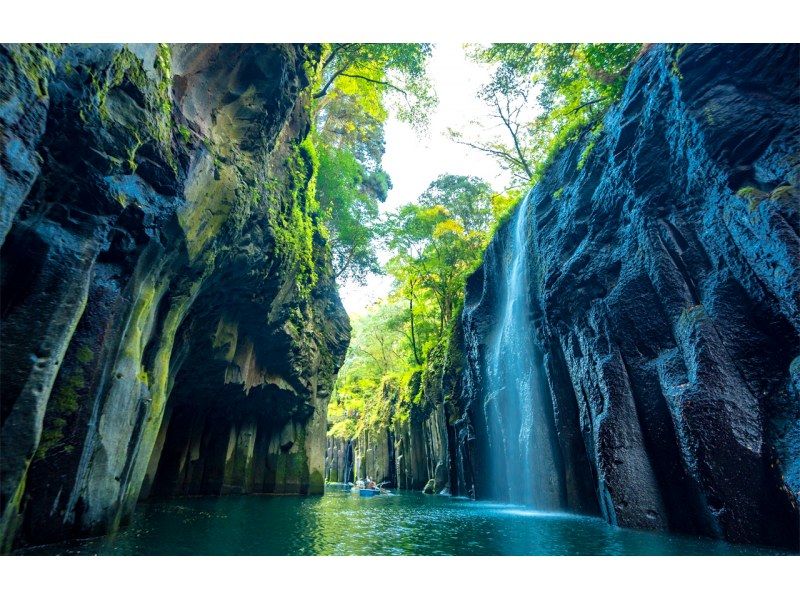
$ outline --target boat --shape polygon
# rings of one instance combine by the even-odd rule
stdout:
[[[353,487],[352,492],[356,492],[362,497],[369,497],[377,495],[382,493],[380,489],[376,488],[363,488]]]
[[[387,495],[391,493],[387,489],[383,488],[385,482],[377,486],[375,486],[373,482],[372,487],[367,487],[368,482],[359,479],[356,484],[352,486],[351,491],[352,493],[357,494],[362,497],[369,497],[381,494]]]

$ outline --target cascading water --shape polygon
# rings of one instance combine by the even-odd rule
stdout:
[[[536,306],[531,303],[529,295],[529,263],[526,242],[529,224],[529,194],[519,207],[512,223],[512,235],[500,267],[499,279],[503,293],[495,308],[495,326],[490,335],[484,358],[485,418],[488,423],[489,475],[493,496],[515,503],[527,504],[541,510],[557,510],[563,506],[563,492],[561,488],[560,455],[553,417],[551,398],[544,371],[542,352],[536,340],[533,321]]]
[[[341,481],[345,483],[354,481],[353,471],[354,459],[353,441],[349,440],[345,446],[344,455],[343,475]]]

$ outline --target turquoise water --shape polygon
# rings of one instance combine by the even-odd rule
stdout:
[[[705,555],[776,554],[768,549],[731,545],[705,539],[612,528],[600,519],[540,513],[517,506],[411,493],[365,498],[329,489],[323,497],[228,496],[224,497],[176,499],[142,504],[137,510],[130,525],[111,537],[38,548],[27,552],[37,554],[134,555]]]

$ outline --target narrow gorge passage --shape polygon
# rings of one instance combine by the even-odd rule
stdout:
[[[795,554],[799,549],[800,439],[800,48],[790,44],[490,44],[471,48],[357,43],[349,44],[0,44],[1,342],[0,537],[3,553],[27,554]],[[420,162],[444,163],[447,151],[463,168],[428,180]],[[470,128],[452,96],[474,95],[480,124]],[[398,130],[446,137],[444,145],[405,142]],[[441,73],[460,68],[465,87],[446,92]]]

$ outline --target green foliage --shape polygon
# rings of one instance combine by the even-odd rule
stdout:
[[[294,269],[298,290],[301,297],[308,297],[317,281],[317,272],[314,259],[314,234],[317,229],[316,218],[320,208],[316,198],[316,177],[319,165],[315,148],[310,137],[306,137],[302,142],[296,145],[289,161],[289,183],[291,196],[286,209],[281,210],[276,202],[270,205],[269,212],[276,241],[276,252],[290,261]]]
[[[368,274],[381,272],[375,249],[379,206],[386,198],[391,186],[390,178],[380,165],[384,151],[384,124],[390,112],[424,130],[427,116],[436,100],[425,72],[431,49],[429,44],[325,44],[314,87],[314,142],[318,151],[320,165],[317,180],[317,197],[326,228],[330,234],[334,271],[337,278],[363,282]]]
[[[386,118],[387,103],[391,103],[400,118],[417,126],[424,126],[431,109],[436,102],[436,98],[426,74],[426,64],[432,49],[430,44],[418,43],[345,43],[325,45],[321,65],[321,75],[315,97],[322,98],[333,92],[357,98],[363,109],[378,122]]]
[[[515,180],[527,184],[534,183],[555,154],[567,144],[577,139],[582,132],[597,125],[610,105],[620,97],[632,66],[642,51],[642,44],[494,44],[487,46],[474,46],[469,50],[472,60],[492,66],[495,70],[490,82],[481,91],[479,96],[491,109],[503,135],[475,140],[465,140],[456,132],[450,132],[455,139],[494,157],[511,173]]]
[[[387,175],[381,171],[371,174],[350,150],[320,142],[317,184],[317,197],[326,227],[330,234],[334,272],[338,278],[348,278],[363,281],[368,273],[381,273],[374,247],[375,231],[379,216],[378,204],[385,198],[390,184]]]
[[[476,268],[495,222],[495,214],[505,211],[516,198],[503,194],[495,194],[487,183],[476,177],[447,175],[435,179],[415,203],[405,205],[387,216],[379,228],[386,247],[392,254],[387,267],[394,280],[393,293],[354,321],[351,343],[345,362],[340,371],[329,411],[330,435],[350,439],[364,430],[376,429],[407,420],[412,410],[422,402],[423,379],[442,357],[453,320],[462,303],[465,278]]]
[[[178,128],[178,131],[182,138],[184,142],[188,144],[191,139],[191,132],[189,128],[184,125],[180,125]]]
[[[353,438],[365,429],[379,422],[388,424],[394,416],[391,404],[387,404],[386,398],[394,398],[386,392],[392,384],[398,389],[397,382],[405,371],[412,367],[409,358],[405,336],[402,329],[402,304],[385,300],[372,307],[366,315],[353,319],[351,342],[344,364],[337,377],[336,386],[329,408],[328,417],[330,425],[329,434],[340,438]]]

